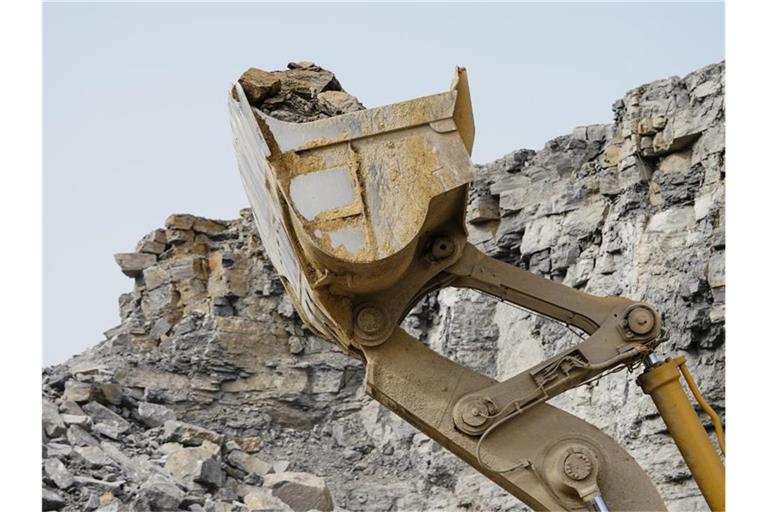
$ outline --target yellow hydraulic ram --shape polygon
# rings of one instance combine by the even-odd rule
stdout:
[[[644,393],[650,395],[709,506],[712,511],[725,511],[725,470],[723,462],[713,446],[695,411],[681,385],[679,378],[681,373],[700,406],[712,418],[721,451],[725,455],[723,430],[718,417],[702,396],[685,364],[685,357],[679,357],[660,361],[653,353],[647,360],[648,369],[637,379]]]

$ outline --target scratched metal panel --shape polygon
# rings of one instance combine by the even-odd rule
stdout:
[[[282,202],[274,173],[268,159],[270,151],[262,135],[240,85],[236,84],[235,89],[240,101],[229,98],[230,123],[233,134],[236,155],[241,176],[254,216],[256,226],[267,254],[291,297],[298,306],[311,299],[312,292],[307,284],[301,262],[296,254],[282,210]],[[315,314],[302,314],[305,321],[319,332],[328,335],[327,326],[319,317],[322,311]],[[317,310],[306,306],[301,308],[302,313]]]
[[[367,109],[306,123],[294,123],[279,120],[257,111],[267,125],[274,136],[281,152],[299,151],[391,132],[452,118],[456,93],[452,90],[442,93],[384,106]]]
[[[432,198],[471,181],[475,172],[463,136],[467,135],[467,127],[462,134],[456,125],[459,90],[454,86],[448,92],[302,124],[279,121],[250,106],[239,83],[234,83],[237,99],[229,95],[229,111],[239,169],[265,249],[303,320],[320,334],[338,340],[343,330],[336,319],[329,314],[323,300],[331,300],[314,288],[308,279],[328,275],[329,268],[308,268],[305,250],[318,250],[348,265],[342,272],[354,272],[356,264],[381,260],[401,251],[415,238],[426,218],[428,206]],[[468,103],[468,94],[461,102],[464,109]],[[266,142],[265,136],[269,137],[272,150]]]

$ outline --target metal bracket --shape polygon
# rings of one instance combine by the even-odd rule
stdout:
[[[361,298],[356,311],[356,329],[389,333],[386,338],[372,341],[355,336],[367,364],[367,392],[533,508],[551,510],[584,510],[596,503],[609,503],[612,508],[627,510],[664,510],[664,506],[652,483],[630,456],[617,456],[624,451],[607,436],[585,422],[543,402],[623,364],[638,363],[652,348],[661,329],[658,315],[650,306],[619,297],[606,298],[596,297],[534,275],[481,254],[459,234],[425,236],[400,287],[376,293],[378,313],[370,309],[370,297]],[[434,352],[397,326],[413,304],[428,292],[448,285],[477,289],[586,331],[590,336],[585,341],[501,383],[460,366]],[[620,489],[629,480],[643,489],[629,496]]]
[[[587,447],[598,462],[595,466],[594,480],[600,494],[613,509],[627,511],[665,510],[665,506],[654,485],[636,461],[612,438],[586,421],[543,402],[516,418],[513,425],[498,429],[481,444],[479,437],[466,434],[455,427],[452,412],[459,398],[494,385],[496,381],[466,368],[436,353],[398,327],[386,341],[376,346],[366,346],[362,349],[367,366],[366,389],[367,393],[535,510],[587,510],[588,504],[579,497],[578,488],[587,496],[591,495],[578,481],[565,488],[559,473],[551,471],[552,447],[561,443]],[[631,482],[631,493],[626,487]]]
[[[559,394],[582,384],[620,365],[638,363],[655,345],[661,326],[658,314],[649,305],[618,297],[604,298],[591,295],[535,275],[486,256],[469,244],[462,259],[445,271],[458,276],[453,285],[481,290],[540,314],[579,328],[592,335],[585,341],[542,362],[502,382],[463,397],[457,403],[453,415],[456,427],[468,435],[481,435],[499,422],[506,421]]]

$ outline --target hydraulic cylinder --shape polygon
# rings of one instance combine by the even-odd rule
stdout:
[[[700,490],[711,510],[718,511],[725,511],[725,469],[724,464],[711,442],[681,384],[679,367],[685,363],[685,359],[681,357],[674,359],[670,359],[652,366],[639,376],[638,382],[645,393],[650,395]]]

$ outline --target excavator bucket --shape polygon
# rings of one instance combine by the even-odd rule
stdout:
[[[469,156],[474,138],[472,110],[465,69],[457,68],[450,90],[443,93],[303,124],[280,121],[250,106],[240,83],[234,83],[234,96],[229,98],[229,109],[239,167],[265,249],[304,322],[322,336],[349,347],[351,340],[350,313],[337,297],[354,293],[370,293],[396,284],[413,258],[416,242],[425,225],[444,221],[449,215],[465,211],[466,189],[475,172]],[[441,211],[427,215],[434,200],[451,193],[456,198]]]
[[[664,504],[649,477],[621,446],[594,426],[545,402],[551,398],[617,369],[638,365],[658,345],[662,321],[652,306],[620,297],[596,297],[489,257],[468,243],[464,220],[468,189],[474,170],[470,157],[474,136],[472,109],[465,69],[458,68],[451,88],[444,93],[301,124],[282,122],[251,106],[239,82],[229,96],[230,116],[239,167],[263,245],[304,323],[322,337],[338,344],[349,354],[361,358],[366,364],[366,392],[535,510],[664,510]],[[425,294],[446,286],[473,288],[587,333],[584,341],[502,382],[464,368],[430,349],[399,327],[404,316]],[[655,380],[646,386],[658,402],[680,402],[660,388]],[[722,464],[714,457],[706,469],[719,481]]]

